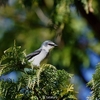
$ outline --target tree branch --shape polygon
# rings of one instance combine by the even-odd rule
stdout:
[[[77,8],[81,15],[85,18],[87,22],[91,27],[94,31],[95,32],[95,36],[99,39],[100,39],[100,33],[99,35],[100,31],[100,21],[93,13],[89,11],[88,15],[86,12],[87,11],[85,11],[82,3],[81,0],[75,0],[75,4]]]

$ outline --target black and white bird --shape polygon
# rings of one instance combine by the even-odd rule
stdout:
[[[34,52],[29,54],[26,56],[29,62],[31,62],[33,66],[40,66],[41,61],[43,61],[49,53],[50,49],[51,49],[57,46],[58,45],[53,42],[49,40],[46,41],[44,41],[39,49],[35,50]]]

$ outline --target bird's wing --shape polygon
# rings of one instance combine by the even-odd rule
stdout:
[[[32,53],[29,54],[25,57],[29,60],[40,53],[42,49],[41,48],[37,50]]]

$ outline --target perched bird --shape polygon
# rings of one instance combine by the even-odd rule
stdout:
[[[40,66],[41,61],[43,61],[49,53],[50,49],[51,49],[57,46],[58,45],[53,42],[49,40],[46,41],[44,41],[39,49],[35,50],[34,52],[27,55],[27,57],[28,61],[32,63],[33,66]]]

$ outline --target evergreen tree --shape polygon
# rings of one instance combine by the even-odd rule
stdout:
[[[100,88],[99,90],[100,84],[100,65],[99,63],[96,67],[96,70],[92,77],[92,79],[89,83],[88,81],[88,85],[91,89],[91,97],[90,95],[89,100],[99,100],[100,98]]]
[[[57,70],[57,68],[52,65],[48,64],[44,64],[42,65],[38,68],[33,68],[29,62],[27,60],[25,56],[25,51],[22,51],[21,47],[14,44],[14,46],[4,51],[4,55],[2,57],[0,61],[0,75],[4,75],[12,71],[19,71],[21,74],[17,81],[16,82],[13,80],[9,79],[5,80],[1,79],[0,82],[0,100],[36,100],[44,100],[48,99],[59,100],[77,100],[76,96],[75,98],[75,93],[73,85],[70,81],[71,81],[72,75],[73,74],[68,73],[64,70]],[[25,71],[25,68],[31,68],[31,70],[29,72]]]

